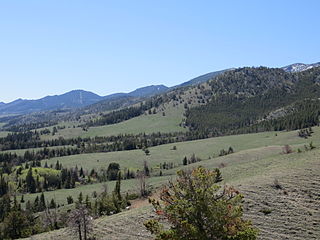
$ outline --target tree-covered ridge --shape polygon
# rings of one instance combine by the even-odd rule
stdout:
[[[318,101],[311,101],[320,97],[320,88],[319,84],[320,74],[320,68],[315,68],[304,72],[293,74],[287,73],[280,69],[261,68],[245,68],[227,72],[217,77],[210,82],[211,87],[214,94],[210,102],[204,105],[189,109],[186,114],[187,118],[186,123],[192,131],[208,132],[212,135],[220,135],[234,133],[245,132],[251,130],[253,125],[260,125],[254,130],[270,130],[295,129],[314,125],[318,123],[317,119],[319,106]],[[267,119],[268,113],[284,107],[295,109],[289,114],[287,119],[283,118],[280,124],[279,120]],[[276,128],[271,124],[282,125]],[[309,120],[311,117],[313,121]]]
[[[298,80],[294,74],[287,73],[281,69],[273,68],[260,67],[256,68],[244,67],[246,68],[241,68],[231,71],[226,72],[223,74],[216,77],[212,80],[209,83],[211,87],[213,95],[226,93],[239,95],[252,96],[259,94],[263,94],[270,89],[283,89],[289,90]]]

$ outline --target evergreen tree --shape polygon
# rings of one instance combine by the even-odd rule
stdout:
[[[55,199],[51,199],[49,206],[50,209],[52,209],[56,208],[56,204],[54,200]]]
[[[33,177],[32,171],[32,167],[30,167],[27,174],[26,179],[26,183],[27,191],[31,193],[35,193],[36,191],[36,182],[34,178]]]
[[[183,159],[183,165],[187,165],[188,163],[188,161],[186,155]]]
[[[46,205],[44,193],[42,192],[40,196],[40,199],[38,211],[44,211],[46,209]]]
[[[147,161],[144,161],[144,172],[145,176],[150,176],[150,171],[148,166]]]
[[[107,169],[107,174],[108,180],[116,180],[118,176],[118,172],[120,171],[120,165],[117,163],[110,163]]]
[[[217,183],[223,181],[222,175],[220,169],[217,168],[214,170],[215,174],[215,183]]]
[[[0,198],[4,195],[8,193],[8,188],[9,190],[8,186],[8,182],[5,180],[3,175],[1,173],[0,178]]]
[[[116,197],[119,201],[122,201],[121,190],[121,172],[118,172],[118,174],[117,181],[115,186],[114,193]]]
[[[15,239],[23,237],[27,237],[29,235],[27,229],[30,228],[29,232],[31,229],[27,218],[23,211],[15,210],[8,212],[8,214],[3,221],[4,229],[4,233],[3,233],[6,239]]]
[[[83,195],[81,191],[78,197],[78,203],[82,204],[83,200]]]

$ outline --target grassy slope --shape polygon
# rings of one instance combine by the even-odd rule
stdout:
[[[146,115],[142,115],[138,117],[114,125],[110,125],[99,127],[95,127],[89,128],[88,132],[82,136],[97,136],[114,135],[130,133],[133,134],[137,134],[143,132],[147,133],[160,132],[166,132],[185,131],[187,130],[179,126],[181,122],[182,114],[182,108],[171,108],[165,111],[166,116],[162,116],[161,111],[156,114]]]
[[[174,107],[170,105],[164,110],[165,116],[162,115],[162,111],[160,111],[156,114],[146,115],[142,115],[138,117],[116,124],[96,127],[92,127],[87,131],[83,131],[82,128],[77,127],[73,128],[73,126],[66,124],[66,128],[58,131],[58,133],[54,136],[43,136],[43,139],[48,139],[61,137],[68,138],[76,137],[80,136],[83,137],[106,136],[124,134],[136,134],[144,132],[148,134],[155,132],[168,132],[187,131],[187,129],[179,126],[181,122],[184,110],[183,110],[182,106]]]
[[[320,149],[300,153],[284,154],[280,154],[281,147],[271,146],[273,147],[263,147],[245,150],[226,156],[202,161],[202,162],[187,166],[189,168],[200,164],[210,168],[216,167],[219,162],[225,162],[227,166],[221,170],[225,179],[224,183],[235,185],[245,194],[245,212],[246,216],[252,219],[255,225],[259,227],[260,231],[260,239],[319,239],[320,235],[320,231],[317,227],[319,223],[320,214],[317,208],[320,203],[319,195],[320,179]],[[150,239],[150,235],[144,230],[143,223],[152,213],[150,207],[144,207],[135,209],[114,216],[104,217],[95,220],[95,232],[98,239],[142,239]],[[63,238],[67,240],[72,239],[66,228],[56,231],[35,236],[33,239],[52,239]],[[272,187],[274,179],[278,179],[283,188],[282,190],[276,189]],[[311,139],[319,146],[319,128],[316,133]],[[272,212],[268,215],[264,215],[260,210],[269,208]],[[161,178],[155,178],[159,183],[166,179],[170,178],[170,176],[166,176]],[[282,139],[286,140],[290,133],[283,133]],[[175,170],[171,169],[166,173],[173,174]],[[298,143],[302,142],[292,138],[291,141]],[[123,184],[127,189],[127,183]],[[256,134],[257,140],[260,139]],[[247,138],[243,138],[244,142]],[[265,144],[264,140],[261,143]]]
[[[11,132],[4,131],[0,131],[0,137],[6,137],[8,134],[9,133]]]
[[[245,164],[254,163],[263,159],[271,158],[280,155],[284,144],[294,145],[295,148],[300,147],[313,141],[316,146],[320,146],[320,128],[314,128],[315,132],[311,138],[307,139],[299,138],[296,131],[290,132],[278,132],[276,137],[274,132],[230,136],[215,138],[186,142],[164,145],[150,148],[151,156],[146,156],[142,150],[124,151],[119,152],[103,153],[86,154],[55,158],[48,160],[48,164],[55,164],[58,159],[65,167],[83,166],[82,167],[89,170],[93,168],[97,170],[103,167],[105,170],[110,162],[118,162],[122,168],[126,168],[137,169],[142,167],[145,160],[148,162],[149,166],[154,169],[153,174],[158,175],[160,170],[156,167],[161,163],[166,162],[174,162],[177,168],[162,171],[165,176],[161,177],[151,178],[149,184],[158,186],[174,175],[177,170],[182,167],[182,160],[184,156],[190,156],[194,153],[203,159],[200,163],[186,166],[188,167],[200,164],[210,168],[217,167],[222,163],[228,166],[223,171],[231,170],[233,178],[235,177],[234,173],[249,174],[248,170],[243,172],[238,166],[245,166]],[[101,192],[103,188],[102,182],[73,189],[63,189],[45,193],[47,199],[55,198],[59,204],[66,204],[66,197],[70,195],[76,198],[81,190],[85,194],[90,194],[94,191]],[[221,157],[217,157],[218,152],[223,148],[227,149],[230,145],[235,149],[236,153]],[[123,190],[136,190],[135,185],[137,184],[136,180],[123,181]],[[27,194],[24,199],[33,201],[37,194]],[[108,188],[113,189],[113,182],[110,182]],[[177,146],[177,150],[170,150],[174,145]],[[210,160],[209,156],[216,156]]]
[[[5,131],[0,131],[0,137],[6,137],[8,134],[9,133],[11,132]],[[0,129],[6,124],[4,123],[0,123]]]
[[[253,134],[249,134],[221,137],[207,139],[163,145],[150,148],[150,156],[146,156],[142,150],[123,151],[119,152],[101,153],[86,154],[55,158],[48,160],[49,164],[55,164],[58,159],[65,167],[83,166],[82,167],[89,170],[93,168],[98,169],[102,167],[107,168],[110,162],[118,162],[122,167],[133,168],[141,168],[145,160],[148,162],[150,167],[155,167],[161,163],[166,162],[174,162],[176,165],[181,164],[184,156],[190,156],[194,153],[199,157],[203,159],[208,159],[209,157],[216,157],[219,153],[221,149],[228,149],[231,145],[236,152],[243,150],[263,147],[268,146],[282,146],[285,144],[293,145],[300,144],[303,148],[303,144],[307,144],[312,141],[316,144],[320,143],[320,128],[314,128],[315,132],[311,138],[307,139],[299,138],[297,135],[297,131],[287,132],[269,132]],[[170,150],[173,146],[177,146],[177,150]],[[280,148],[276,153],[281,152]]]

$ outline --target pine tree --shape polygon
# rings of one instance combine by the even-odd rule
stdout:
[[[40,205],[39,200],[39,198],[40,197],[36,196],[33,206],[33,210],[34,212],[38,212],[39,206]]]
[[[183,159],[183,165],[187,165],[188,163],[188,161],[186,155]]]
[[[223,180],[221,172],[217,167],[214,171],[215,173],[215,183],[217,183],[223,181]]]
[[[115,186],[114,193],[116,197],[119,201],[122,201],[121,190],[121,172],[118,172],[118,174],[117,181]]]
[[[49,206],[49,208],[53,209],[56,208],[56,204],[54,200],[55,199],[51,199]]]
[[[81,191],[78,197],[78,203],[80,203],[80,205],[83,201],[83,195]]]
[[[86,195],[85,203],[85,207],[89,210],[91,210],[91,200],[90,202],[89,197],[90,196]]]
[[[40,196],[40,199],[38,211],[44,211],[46,208],[45,197],[43,192]]]
[[[80,169],[80,174],[79,172],[80,177],[85,177],[84,174],[82,166]]]
[[[144,172],[145,176],[150,176],[150,171],[148,166],[147,161],[144,161]]]
[[[6,194],[8,193],[8,184],[5,180],[3,176],[1,174],[0,179],[0,197],[1,197]]]
[[[32,171],[32,167],[30,167],[27,174],[26,179],[26,183],[27,191],[31,193],[35,193],[36,191],[36,183],[34,177],[33,179]]]

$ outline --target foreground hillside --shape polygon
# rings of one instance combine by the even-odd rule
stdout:
[[[315,127],[313,136],[307,139],[297,137],[297,131],[287,132],[251,134],[216,138],[175,144],[178,150],[169,150],[173,145],[166,145],[150,148],[151,155],[149,161],[152,167],[163,161],[171,161],[177,163],[176,167],[165,171],[162,177],[150,177],[149,182],[156,187],[167,182],[167,180],[172,178],[177,170],[183,168],[190,168],[200,165],[210,168],[220,167],[224,178],[223,184],[229,184],[238,188],[245,195],[245,213],[260,230],[260,239],[320,239],[320,231],[318,227],[320,223],[320,214],[318,210],[320,203],[319,189],[320,185],[320,127]],[[94,231],[97,239],[153,239],[143,226],[144,221],[153,215],[152,210],[146,200],[133,201],[133,209],[111,216],[102,217],[94,221]],[[130,154],[131,160],[125,158],[125,153],[119,152],[113,157],[107,153],[104,159],[113,161],[117,159],[121,166],[138,166],[135,159],[139,159],[143,157],[139,152]],[[28,239],[73,239],[67,228],[35,236]],[[178,164],[183,152],[187,155],[192,152],[202,157],[202,161],[185,166]],[[235,153],[219,157],[213,155],[217,150],[229,146],[234,147]],[[123,191],[134,189],[135,181],[125,179]],[[70,158],[59,159],[65,164],[75,165],[77,160]],[[283,154],[283,147],[287,143],[293,148],[293,153]],[[86,162],[89,166],[96,158],[87,158],[82,163]],[[77,188],[69,190],[68,194],[75,190],[75,194],[85,189]],[[312,150],[308,147],[312,141],[316,148]],[[95,183],[87,193],[102,186],[95,188]],[[57,197],[61,189],[55,192]]]

